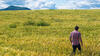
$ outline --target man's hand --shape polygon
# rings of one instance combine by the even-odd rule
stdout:
[[[83,43],[81,43],[81,46],[83,46]]]

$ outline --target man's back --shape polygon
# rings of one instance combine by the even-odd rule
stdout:
[[[75,30],[76,31],[71,32],[71,34],[70,38],[72,38],[72,45],[76,45],[81,44],[79,42],[79,38],[81,38],[81,33]]]

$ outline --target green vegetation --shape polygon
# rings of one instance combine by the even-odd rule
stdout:
[[[82,33],[82,37],[84,45],[82,48],[83,48],[82,53],[81,55],[77,54],[79,53],[77,50],[76,56],[100,56],[100,10],[33,10],[27,11],[27,10],[25,11],[0,11],[0,55],[3,56],[68,56],[70,55],[72,51],[72,47],[70,42],[69,39],[69,38],[71,31],[73,31],[74,26],[78,25],[80,28],[80,30],[78,30]]]

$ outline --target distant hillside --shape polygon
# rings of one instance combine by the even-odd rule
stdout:
[[[29,8],[23,7],[14,6],[10,6],[4,9],[0,9],[3,10],[31,10]]]

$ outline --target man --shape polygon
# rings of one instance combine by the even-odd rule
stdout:
[[[78,32],[79,27],[77,26],[75,26],[75,30],[72,32],[71,33],[70,37],[70,41],[72,44],[73,52],[71,53],[75,55],[76,49],[77,47],[80,52],[81,54],[81,45],[82,45],[83,47],[83,43],[81,38],[81,34],[82,33]],[[80,42],[81,44],[80,46]]]

